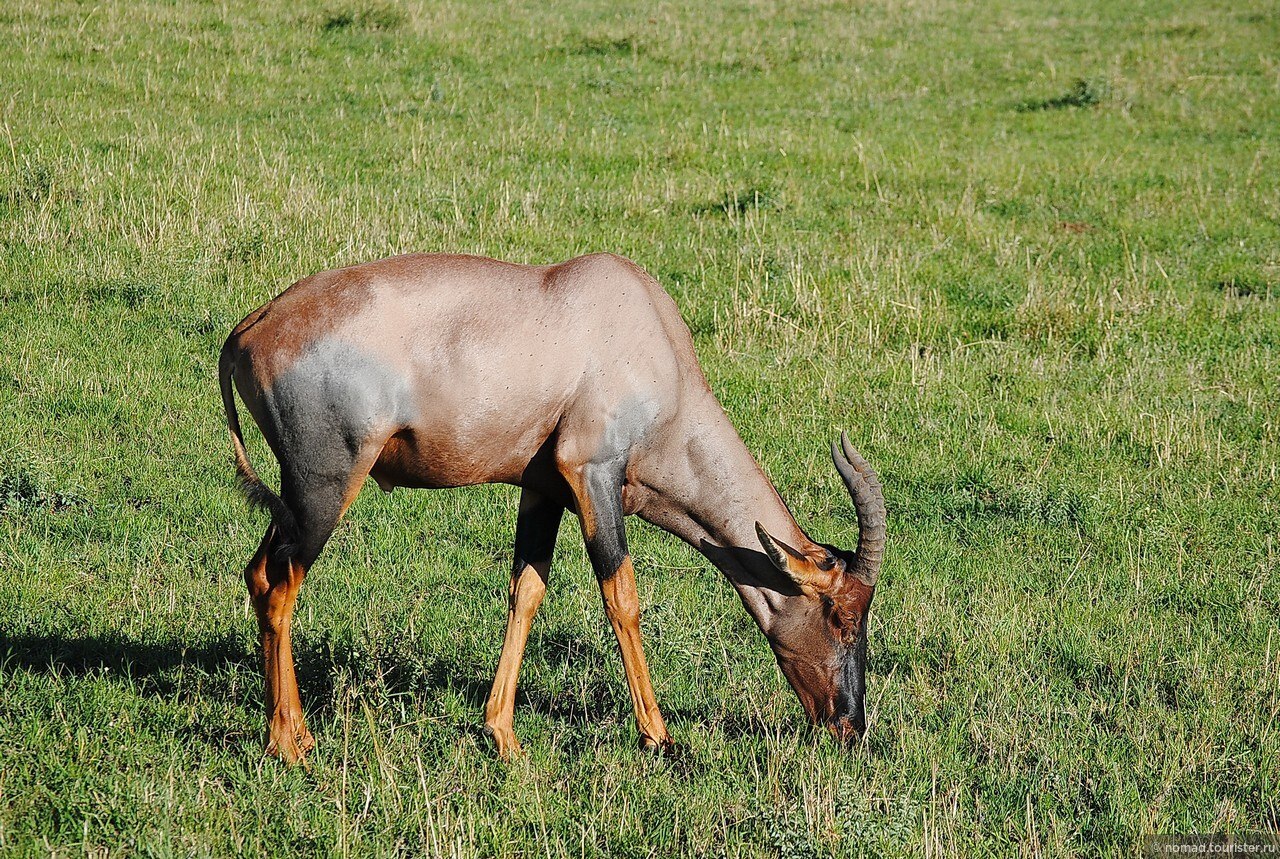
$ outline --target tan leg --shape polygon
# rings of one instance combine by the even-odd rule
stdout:
[[[560,505],[548,501],[530,490],[523,490],[516,527],[515,556],[509,591],[509,607],[507,629],[493,685],[485,710],[485,730],[492,738],[501,757],[510,759],[522,751],[513,729],[514,699],[520,667],[533,618],[545,594],[553,550],[563,509]]]
[[[669,749],[672,743],[657,703],[642,645],[639,624],[639,603],[632,563],[628,555],[613,575],[601,579],[600,584],[606,614],[617,637],[635,713],[641,748],[653,750]]]
[[[528,564],[513,573],[510,588],[508,623],[503,646],[492,689],[485,708],[485,727],[503,758],[510,758],[520,754],[521,748],[513,730],[514,698],[520,666],[533,618],[544,596],[550,560],[537,564]]]
[[[643,650],[639,625],[639,603],[632,562],[628,551],[622,502],[622,488],[625,472],[620,459],[587,463],[580,468],[562,468],[562,472],[575,498],[588,554],[600,586],[606,614],[617,638],[635,713],[641,748],[649,750],[667,750],[673,745],[657,703]]]
[[[291,763],[298,762],[314,745],[314,740],[305,723],[297,685],[290,636],[291,616],[306,570],[295,560],[282,560],[273,558],[270,551],[276,529],[271,526],[245,572],[246,581],[258,620],[263,651],[264,694],[267,723],[266,753]]]

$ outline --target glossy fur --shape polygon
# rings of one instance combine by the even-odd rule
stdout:
[[[263,639],[269,751],[295,761],[314,743],[304,724],[294,673],[288,626],[300,583],[368,475],[388,492],[397,486],[435,488],[501,482],[521,486],[507,632],[486,714],[486,726],[503,756],[519,751],[511,724],[516,680],[531,621],[545,592],[557,531],[564,510],[577,513],[624,663],[642,745],[659,748],[671,743],[652,689],[640,639],[638,600],[623,518],[637,514],[691,543],[723,570],[764,632],[810,718],[846,740],[862,732],[866,621],[883,543],[883,506],[873,472],[847,444],[834,455],[857,506],[863,536],[856,554],[819,546],[804,534],[744,446],[707,386],[677,307],[652,278],[628,260],[604,253],[537,268],[470,256],[408,255],[315,275],[299,282],[237,325],[223,348],[219,371],[239,472],[249,497],[271,510],[273,521],[245,573]],[[280,462],[283,487],[277,496],[259,481],[245,453],[232,392],[233,384]]]

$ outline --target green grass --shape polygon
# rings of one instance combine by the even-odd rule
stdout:
[[[0,853],[19,856],[313,855],[620,856],[1129,855],[1148,833],[1253,830],[1280,826],[1280,669],[1277,466],[1280,461],[1280,15],[1273,4],[1184,1],[968,4],[948,0],[717,4],[284,2],[91,3],[15,0],[0,11]],[[656,761],[638,753],[622,671],[575,525],[564,527],[550,592],[532,634],[515,721],[529,756],[509,766],[494,758],[477,728],[502,635],[515,494],[509,487],[361,496],[305,586],[294,626],[303,699],[319,743],[308,772],[263,759],[256,635],[239,574],[265,523],[237,499],[214,371],[217,349],[235,321],[294,280],[314,271],[410,250],[466,251],[537,263],[603,249],[628,255],[655,274],[679,302],[712,385],[747,442],[815,538],[852,545],[853,512],[823,449],[840,426],[881,471],[891,513],[889,550],[872,618],[868,742],[849,756],[803,725],[799,707],[729,585],[693,551],[638,521],[631,528],[654,684],[684,756]]]

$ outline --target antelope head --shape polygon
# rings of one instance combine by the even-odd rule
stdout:
[[[794,689],[813,724],[826,726],[841,743],[849,744],[861,737],[866,727],[864,698],[868,616],[881,564],[885,540],[885,508],[879,480],[868,462],[854,449],[843,432],[838,442],[832,445],[832,460],[853,500],[859,526],[858,548],[851,553],[829,546],[815,543],[803,548],[793,547],[775,538],[757,523],[757,535],[768,559],[795,585],[799,593],[785,600],[785,608],[774,613],[767,634],[782,671]]]

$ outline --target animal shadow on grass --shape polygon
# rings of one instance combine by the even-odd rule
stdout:
[[[233,635],[224,635],[195,645],[173,639],[142,642],[118,633],[91,635],[20,633],[0,629],[0,673],[11,674],[17,672],[84,681],[95,679],[130,685],[141,695],[172,701],[218,700],[229,705],[251,707],[260,700],[261,683],[236,682],[248,671],[258,671],[258,660],[246,650],[242,641]],[[203,720],[187,725],[173,725],[175,734],[220,747],[244,734],[243,730],[227,733]]]
[[[0,630],[0,673],[22,672],[58,678],[83,680],[98,679],[127,684],[141,695],[172,701],[231,704],[257,715],[262,707],[261,660],[252,638],[230,634],[193,644],[175,639],[140,641],[119,633],[78,636],[72,633],[48,634]],[[346,690],[374,691],[382,696],[411,695],[427,697],[447,692],[459,695],[476,716],[460,728],[465,733],[481,735],[481,713],[489,692],[494,666],[455,655],[424,653],[411,646],[363,647],[331,639],[295,640],[296,671],[303,704],[309,718],[321,726],[334,720]],[[622,718],[624,702],[609,691],[604,680],[591,680],[585,700],[575,694],[555,694],[531,684],[518,694],[517,707],[526,707],[573,730]],[[590,662],[604,654],[588,653],[581,642],[553,639],[547,642],[553,665],[573,664],[573,671],[590,671]],[[247,725],[232,729],[221,719],[218,725],[198,722],[178,732],[217,746],[249,736]]]
[[[67,679],[103,679],[130,685],[139,695],[189,703],[212,703],[241,707],[257,716],[262,708],[261,656],[253,639],[229,633],[194,645],[174,638],[140,642],[121,633],[93,635],[17,633],[0,628],[0,673],[23,672]],[[445,659],[423,660],[423,656],[390,652],[371,655],[347,642],[295,640],[296,673],[305,711],[322,724],[333,720],[342,691],[339,682],[362,689],[376,682],[388,695],[449,690],[458,691],[473,708],[483,705],[489,685],[479,679],[479,666],[460,665]],[[250,729],[239,725],[228,732],[225,719],[216,724],[198,722],[176,732],[219,747],[249,736]],[[259,726],[254,722],[251,732],[256,735]]]
[[[120,633],[92,635],[21,633],[0,629],[0,673],[23,672],[61,678],[106,679],[130,685],[139,694],[164,700],[231,705],[259,715],[262,706],[261,663],[255,642],[241,635],[227,634],[194,644],[171,638],[140,642]],[[322,729],[334,720],[346,689],[373,690],[385,696],[409,695],[427,697],[445,693],[459,694],[475,716],[457,727],[464,733],[482,739],[482,710],[488,697],[494,665],[455,654],[424,653],[413,647],[362,648],[349,642],[325,639],[294,642],[300,692],[309,720]],[[554,672],[589,677],[587,681],[559,691],[528,677],[519,687],[515,708],[540,715],[559,726],[561,749],[572,754],[586,754],[600,743],[602,729],[611,734],[633,720],[624,682],[604,669],[604,661],[619,657],[563,632],[549,632],[530,641],[530,656],[536,648]],[[717,715],[688,707],[671,707],[665,714],[682,732],[721,730],[729,737],[776,738],[780,727],[750,713]],[[173,727],[178,735],[219,747],[256,737],[260,725],[230,725],[224,717]],[[681,755],[685,769],[694,763]]]
[[[162,696],[171,696],[180,692],[184,685],[180,670],[186,668],[213,675],[226,669],[257,665],[257,659],[246,651],[242,642],[231,634],[194,646],[174,640],[139,642],[118,634],[82,636],[0,632],[0,668],[6,671],[21,670],[28,672],[72,677],[113,676],[131,679],[145,692]]]
[[[392,645],[379,649],[378,644],[358,646],[350,642],[325,639],[294,641],[294,652],[299,690],[308,716],[328,720],[334,717],[346,691],[355,690],[375,700],[377,696],[393,697],[402,695],[427,696],[443,692],[457,693],[472,708],[482,707],[489,693],[489,682],[485,677],[485,667],[456,655],[440,655],[408,646]]]

